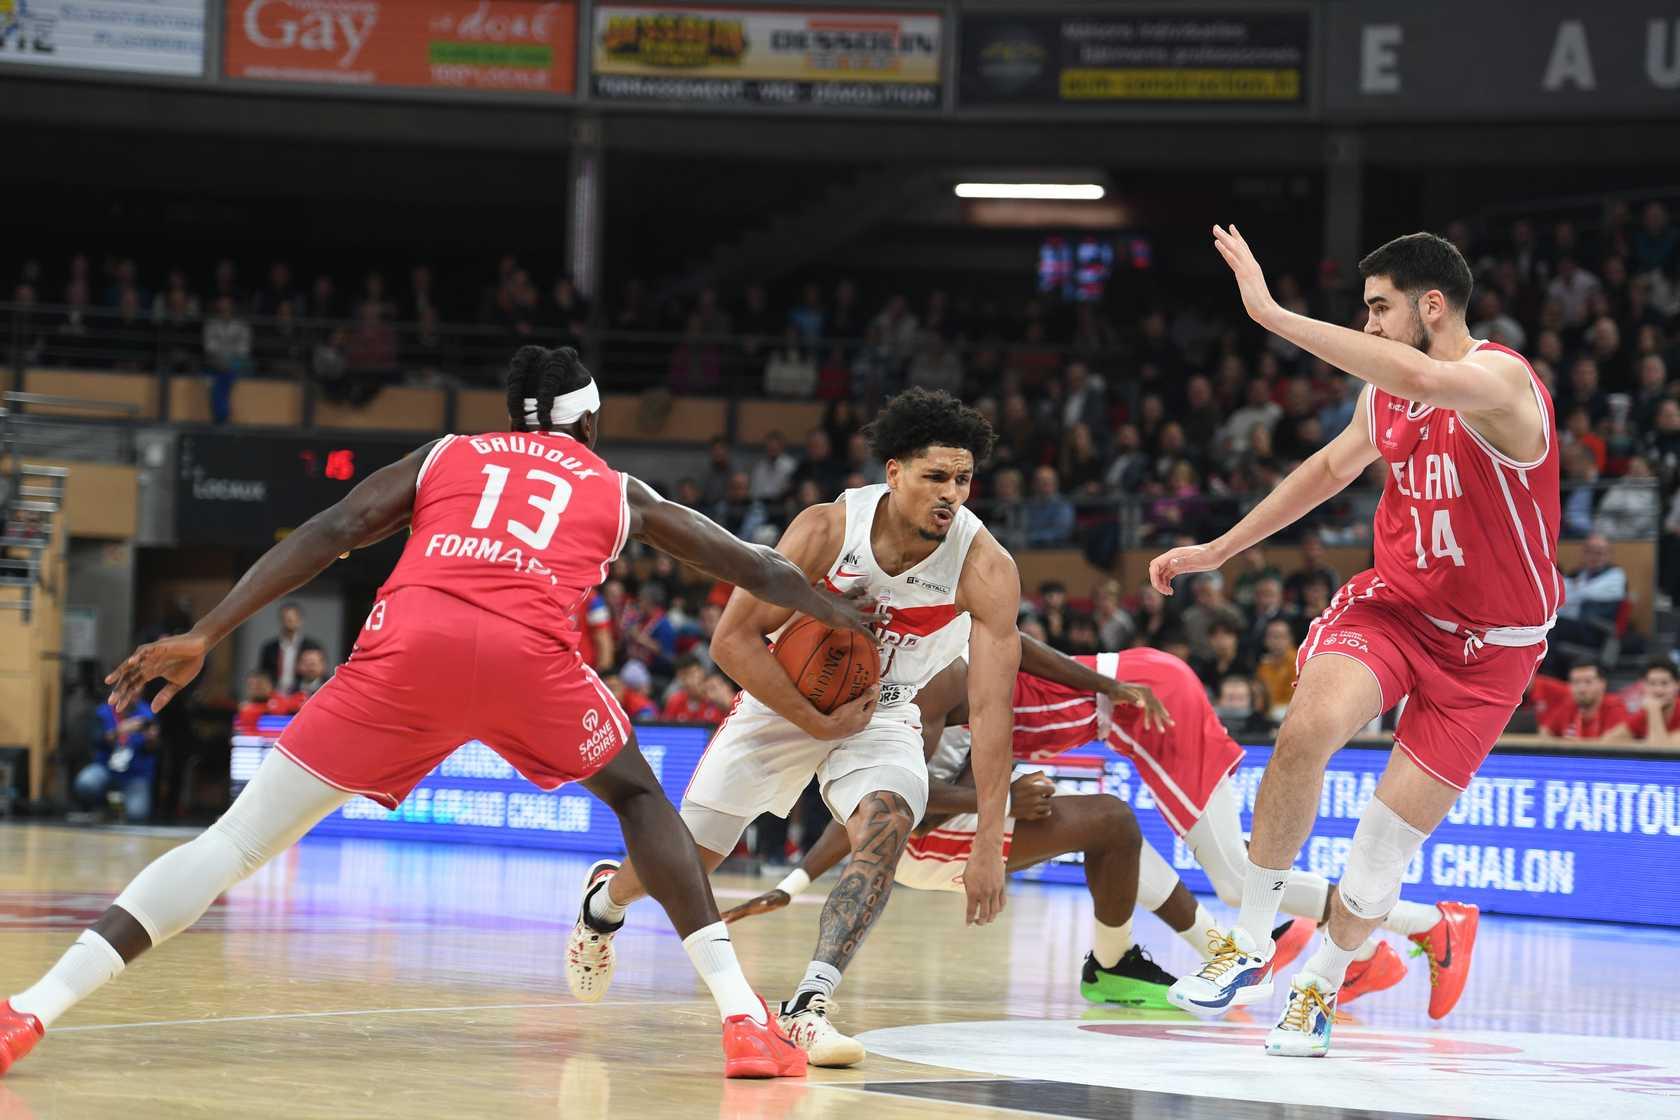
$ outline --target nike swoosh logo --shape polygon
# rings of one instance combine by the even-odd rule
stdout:
[[[865,576],[869,573],[861,570],[855,571],[847,571],[843,565],[835,573],[836,578],[844,579],[851,578],[856,578]]]
[[[1445,969],[1450,968],[1453,960],[1452,941],[1451,928],[1449,924],[1444,930],[1446,941],[1446,947],[1440,962],[1440,968]]]

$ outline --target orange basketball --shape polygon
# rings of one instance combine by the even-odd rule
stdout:
[[[863,635],[852,631],[833,630],[806,616],[797,615],[783,632],[773,648],[775,657],[803,695],[820,711],[826,714],[857,697],[880,679],[879,659],[874,644]]]

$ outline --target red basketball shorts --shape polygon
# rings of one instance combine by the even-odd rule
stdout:
[[[1425,772],[1458,789],[1466,788],[1520,703],[1547,649],[1545,642],[1523,647],[1471,645],[1463,632],[1455,633],[1436,627],[1421,611],[1396,597],[1371,570],[1354,577],[1335,595],[1326,611],[1312,623],[1298,654],[1298,673],[1313,657],[1344,655],[1368,667],[1381,690],[1383,712],[1406,700],[1395,729],[1395,745]]]
[[[465,742],[480,740],[544,791],[588,777],[609,763],[631,737],[628,718],[591,668],[558,639],[429,588],[408,587],[387,594],[374,606],[350,660],[310,699],[281,735],[277,748],[327,783],[394,809],[436,765]]]

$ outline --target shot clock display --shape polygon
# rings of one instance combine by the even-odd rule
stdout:
[[[177,448],[176,537],[180,543],[266,546],[341,498],[362,479],[413,450],[422,440],[347,440],[341,437],[299,438],[250,434],[182,434]]]

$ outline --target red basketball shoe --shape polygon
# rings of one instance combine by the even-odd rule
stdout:
[[[4,1075],[12,1065],[27,1055],[44,1035],[44,1028],[37,1017],[15,1011],[9,1001],[0,1004],[0,1075]]]
[[[1409,937],[1419,948],[1413,953],[1427,956],[1432,990],[1428,1011],[1431,1018],[1439,1020],[1445,1017],[1456,1005],[1466,984],[1479,922],[1479,908],[1473,905],[1445,902],[1437,905],[1442,918],[1426,932]]]
[[[726,1078],[757,1078],[804,1077],[807,1073],[807,1054],[788,1039],[765,1006],[765,1024],[756,1023],[749,1015],[730,1016],[723,1024],[723,1042]]]
[[[1385,941],[1378,941],[1374,955],[1367,960],[1351,962],[1337,996],[1338,1006],[1344,1006],[1362,995],[1392,988],[1404,979],[1407,969],[1403,960],[1395,949]]]
[[[1308,944],[1317,928],[1317,924],[1307,918],[1297,918],[1273,930],[1272,936],[1276,946],[1269,966],[1271,975],[1276,975],[1296,959]]]

